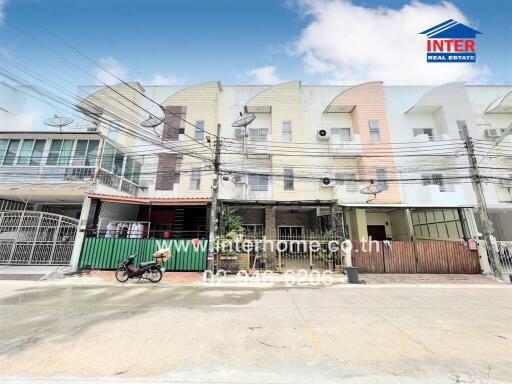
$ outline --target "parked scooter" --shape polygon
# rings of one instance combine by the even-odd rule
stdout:
[[[116,279],[120,282],[125,282],[131,278],[146,279],[154,283],[160,282],[166,269],[161,264],[168,259],[169,250],[163,252],[161,250],[154,253],[156,261],[140,262],[138,269],[133,263],[136,255],[130,255],[121,263],[115,274]],[[168,254],[162,257],[162,253],[167,253]]]

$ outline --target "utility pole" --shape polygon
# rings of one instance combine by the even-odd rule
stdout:
[[[479,173],[478,162],[475,155],[473,143],[468,131],[467,125],[465,123],[463,127],[465,144],[467,151],[473,188],[475,192],[478,206],[478,210],[483,229],[483,234],[490,260],[491,266],[496,277],[502,278],[502,272],[498,254],[493,243],[493,226],[492,222],[489,218],[481,177]]]
[[[217,226],[218,204],[219,180],[220,158],[220,153],[221,145],[220,141],[221,129],[221,124],[217,124],[217,128],[215,144],[214,164],[214,177],[212,181],[212,199],[211,203],[210,216],[208,252],[208,268],[213,274],[214,259],[215,239],[217,234],[218,224]]]

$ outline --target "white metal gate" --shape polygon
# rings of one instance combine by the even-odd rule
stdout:
[[[61,215],[44,212],[19,210],[21,211],[0,211],[0,264],[47,265],[69,265],[78,224],[78,220]]]

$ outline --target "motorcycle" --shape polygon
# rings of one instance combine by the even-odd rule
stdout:
[[[152,261],[144,262],[140,263],[138,269],[133,263],[136,255],[130,255],[121,263],[115,274],[116,279],[120,282],[125,282],[131,278],[138,278],[139,280],[143,278],[155,283],[159,282],[162,278],[165,271],[165,268],[157,261]]]

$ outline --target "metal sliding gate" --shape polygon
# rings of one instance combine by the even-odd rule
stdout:
[[[79,220],[60,215],[45,212],[21,211],[0,211],[0,264],[45,265],[67,265],[70,261]]]

